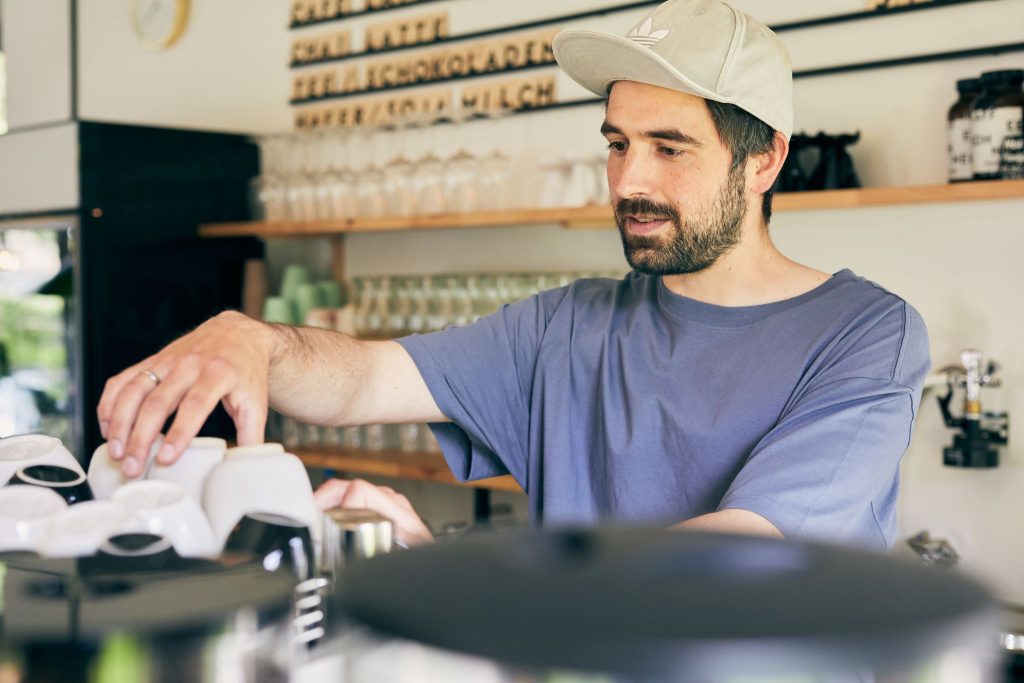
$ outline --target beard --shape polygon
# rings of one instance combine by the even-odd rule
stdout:
[[[699,206],[683,224],[678,211],[673,205],[659,203],[645,198],[623,199],[614,205],[615,217],[627,262],[634,271],[644,274],[662,276],[696,273],[709,267],[738,244],[742,234],[742,221],[746,212],[743,164],[730,170],[724,186],[709,206]],[[656,236],[630,234],[626,226],[626,218],[630,215],[640,215],[670,221],[671,234]]]

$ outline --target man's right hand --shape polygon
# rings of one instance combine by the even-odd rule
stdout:
[[[207,418],[220,401],[234,421],[239,445],[262,443],[268,408],[268,376],[275,345],[273,328],[237,312],[229,311],[216,316],[155,354],[132,366],[107,381],[97,411],[102,434],[109,444],[109,451],[114,460],[122,460],[122,472],[129,477],[140,476],[151,447],[169,416],[177,413],[157,456],[161,465],[174,462],[198,433]]]
[[[374,485],[359,479],[353,480],[329,479],[314,492],[315,501],[319,509],[324,511],[338,507],[352,509],[368,509],[390,519],[394,527],[395,539],[407,547],[432,542],[434,538],[430,530],[416,512],[407,498],[390,487]]]

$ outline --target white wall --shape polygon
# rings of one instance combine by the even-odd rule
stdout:
[[[5,0],[0,7],[3,50],[7,58],[7,107],[9,128],[14,133],[20,128],[70,120],[72,116],[71,93],[71,45],[70,0]]]
[[[287,71],[289,40],[287,33],[288,3],[283,0],[192,0],[189,24],[179,41],[163,51],[148,50],[133,33],[128,0],[80,0],[78,13],[79,39],[79,116],[85,120],[239,132],[264,132],[284,129],[291,125],[287,105],[289,90]]]
[[[59,125],[8,133],[0,137],[0,215],[74,209],[79,203],[77,124],[65,123]]]

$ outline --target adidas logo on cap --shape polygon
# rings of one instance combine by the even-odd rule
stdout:
[[[663,29],[652,32],[653,24],[653,17],[650,17],[637,28],[632,29],[629,34],[628,38],[646,47],[651,47],[669,35],[671,31],[668,29]]]

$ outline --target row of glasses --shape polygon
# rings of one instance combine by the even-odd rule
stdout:
[[[498,310],[503,305],[517,302],[545,290],[567,286],[576,279],[591,277],[622,277],[620,272],[562,272],[558,273],[459,274],[419,276],[385,276],[357,278],[352,281],[349,295],[354,307],[354,335],[366,339],[386,339],[441,330],[451,326],[467,325]]]
[[[528,117],[477,114],[458,121],[451,118],[416,118],[372,128],[331,129],[258,137],[261,171],[249,184],[252,214],[261,220],[303,222],[488,212],[520,209],[569,207],[608,203],[604,156],[594,155],[551,161],[529,143],[535,135]]]

